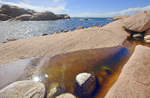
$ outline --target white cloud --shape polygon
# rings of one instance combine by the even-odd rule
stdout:
[[[39,12],[44,11],[51,11],[55,13],[61,13],[67,10],[65,7],[65,4],[60,5],[60,4],[56,6],[52,7],[38,6],[32,5],[25,2],[27,0],[20,1],[22,2],[16,2],[18,3],[14,2],[8,2],[0,0],[0,4],[7,4],[17,6],[21,8],[31,9]],[[54,2],[58,2],[60,0],[54,0]]]
[[[71,16],[78,17],[110,17],[124,15],[129,15],[133,14],[137,12],[140,12],[146,10],[150,10],[150,5],[144,7],[130,8],[124,10],[111,12],[105,13],[96,13],[88,12],[82,13],[70,14]]]

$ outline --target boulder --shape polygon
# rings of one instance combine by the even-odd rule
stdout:
[[[30,80],[26,80],[24,81],[19,81],[11,84],[4,88],[0,90],[0,97],[3,98],[44,98],[45,94],[45,88],[44,84],[43,84],[39,82],[35,82]]]
[[[56,14],[57,18],[60,19],[71,19],[69,18],[71,17],[66,14]]]
[[[96,87],[96,77],[93,75],[89,73],[81,73],[77,75],[76,78],[76,86],[75,91],[77,95],[83,97],[87,96],[92,95],[92,94]]]
[[[77,98],[75,96],[70,93],[65,93],[63,94],[62,94],[56,97],[57,98]]]
[[[145,12],[140,12],[133,15],[129,17],[124,20],[124,27],[128,30],[130,30],[136,32],[143,32],[149,29],[150,29],[150,11],[143,11]]]
[[[115,21],[120,19],[124,19],[130,17],[128,16],[116,16],[111,18],[109,18]]]
[[[11,18],[11,17],[5,14],[0,14],[0,19],[1,21],[5,21]]]
[[[150,95],[150,85],[149,87],[150,79],[150,74],[149,76],[150,70],[150,59],[149,61],[150,55],[150,48],[145,46],[139,45],[135,48],[135,50],[133,54],[129,60],[124,66],[120,75],[118,79],[106,95],[105,98],[148,98]]]
[[[15,17],[25,14],[33,14],[34,12],[35,11],[28,10],[22,9],[24,8],[19,8],[15,6],[10,5],[12,6],[8,5],[2,5],[1,8],[1,13],[5,14],[14,18]]]
[[[6,43],[12,41],[16,41],[18,39],[12,38],[8,38],[7,40],[2,43]]]

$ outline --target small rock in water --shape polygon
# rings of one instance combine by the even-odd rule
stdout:
[[[29,80],[24,80],[26,81],[21,81],[15,82],[9,85],[1,90],[0,91],[0,98],[44,98],[45,94],[45,88],[44,84],[40,83],[41,82],[36,82]]]
[[[144,40],[146,43],[150,43],[150,35],[146,35],[144,38]]]
[[[92,94],[93,90],[94,91],[96,87],[96,77],[93,75],[89,73],[81,73],[77,75],[76,78],[76,83],[75,94],[76,92],[78,96],[84,97]]]
[[[62,94],[56,97],[57,98],[77,98],[75,96],[70,93],[65,93],[63,94]]]
[[[49,90],[51,91],[49,92],[47,98],[56,98],[56,96],[61,95],[59,94],[65,93],[65,89],[61,86],[58,85],[56,86]]]

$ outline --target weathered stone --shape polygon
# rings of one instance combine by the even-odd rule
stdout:
[[[129,30],[136,32],[143,32],[149,29],[150,29],[150,11],[143,11],[145,12],[140,12],[133,15],[129,17],[124,20],[124,27]]]
[[[3,98],[44,98],[45,94],[45,88],[44,84],[43,84],[39,82],[35,82],[30,80],[25,80],[27,81],[19,81],[11,84],[1,90],[0,91],[0,97]]]
[[[77,98],[75,96],[70,93],[65,93],[63,94],[62,94],[56,97],[57,98]]]
[[[150,95],[150,85],[149,87],[150,79],[150,74],[149,76],[150,70],[150,59],[149,61],[150,55],[150,49],[149,47],[138,45],[140,46],[137,46],[133,54],[127,63],[125,64],[123,69],[118,79],[112,87],[107,94],[105,98],[148,98]]]
[[[145,35],[150,35],[150,29],[148,29],[145,33]]]
[[[83,97],[89,95],[91,95],[94,90],[96,87],[96,77],[93,75],[89,73],[81,73],[77,75],[76,78],[76,86],[75,91],[77,94],[78,95]]]

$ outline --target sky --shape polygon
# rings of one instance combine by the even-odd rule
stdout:
[[[24,8],[28,9],[32,9],[39,12],[44,11],[51,11],[58,14],[60,13],[64,14],[63,13],[70,15],[72,17],[111,17],[121,15],[128,15],[132,14],[136,12],[147,10],[150,10],[150,0],[0,0],[0,4],[8,4],[13,5]]]

